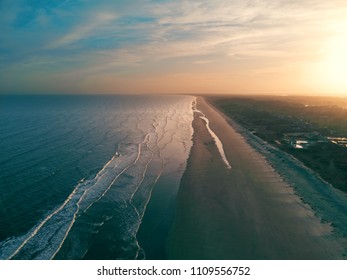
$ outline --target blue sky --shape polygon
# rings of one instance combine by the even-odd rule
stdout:
[[[0,0],[0,73],[1,93],[150,93],[154,92],[193,93],[201,92],[220,93],[289,93],[304,92],[313,93],[325,91],[347,92],[347,83],[337,73],[342,70],[340,63],[347,61],[342,47],[347,46],[347,2],[338,0],[327,1],[319,0],[281,0],[277,1],[263,0],[238,1],[234,0],[195,1],[145,0],[112,1],[108,0],[91,1],[87,0],[71,1]]]

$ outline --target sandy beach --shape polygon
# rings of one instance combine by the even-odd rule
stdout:
[[[197,109],[204,113],[209,122],[210,127],[222,142],[225,154],[231,166],[231,170],[227,168],[207,128],[205,122],[196,111],[194,115],[193,128],[194,128],[193,145],[187,167],[178,193],[175,220],[168,239],[167,246],[168,257],[173,259],[346,259],[346,240],[333,234],[333,227],[328,223],[322,222],[309,205],[305,204],[295,191],[274,169],[263,156],[248,144],[245,140],[228,122],[222,113],[218,111],[202,98],[197,98]]]

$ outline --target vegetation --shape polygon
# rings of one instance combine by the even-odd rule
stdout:
[[[217,97],[211,98],[214,103],[231,118],[270,144],[274,145],[297,158],[307,166],[316,172],[324,179],[337,188],[347,192],[347,145],[330,141],[330,137],[347,137],[347,110],[343,107],[347,104],[346,99],[314,97],[256,97]],[[317,140],[312,140],[313,144],[306,148],[298,149],[292,144],[294,136],[289,139],[288,135],[300,135],[301,138],[306,135],[315,135]]]

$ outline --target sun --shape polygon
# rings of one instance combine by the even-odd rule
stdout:
[[[341,88],[343,90],[347,90],[347,35],[343,36],[333,39],[330,43],[330,49],[325,62],[326,65],[327,79],[330,82],[337,88]]]
[[[324,54],[320,63],[319,70],[321,73],[320,77],[321,81],[319,81],[325,88],[333,93],[337,93],[347,95],[347,34],[343,34],[345,35],[340,35],[329,40],[324,50]]]

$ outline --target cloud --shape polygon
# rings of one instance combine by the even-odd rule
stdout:
[[[118,17],[114,14],[105,12],[100,12],[90,17],[84,22],[80,23],[72,29],[69,33],[64,35],[48,45],[47,48],[58,48],[66,46],[95,35],[104,27],[109,23],[115,20]]]
[[[231,76],[237,73],[257,73],[272,71],[279,68],[284,73],[285,65],[300,65],[319,59],[325,43],[335,36],[341,36],[347,25],[347,3],[343,0],[281,0],[277,1],[265,0],[238,1],[234,0],[198,0],[194,1],[182,0],[153,1],[155,0],[103,1],[49,1],[39,5],[31,1],[20,0],[16,1],[2,0],[0,7],[0,11],[3,16],[0,20],[1,33],[0,38],[1,61],[0,72],[16,76],[24,75],[26,71],[43,78],[47,75],[69,78],[69,74],[82,80],[95,80],[103,75],[113,76],[126,75],[142,80],[138,77],[166,73],[172,76],[179,75],[186,70],[192,71],[191,76],[197,76],[204,72],[223,73],[223,77]]]

